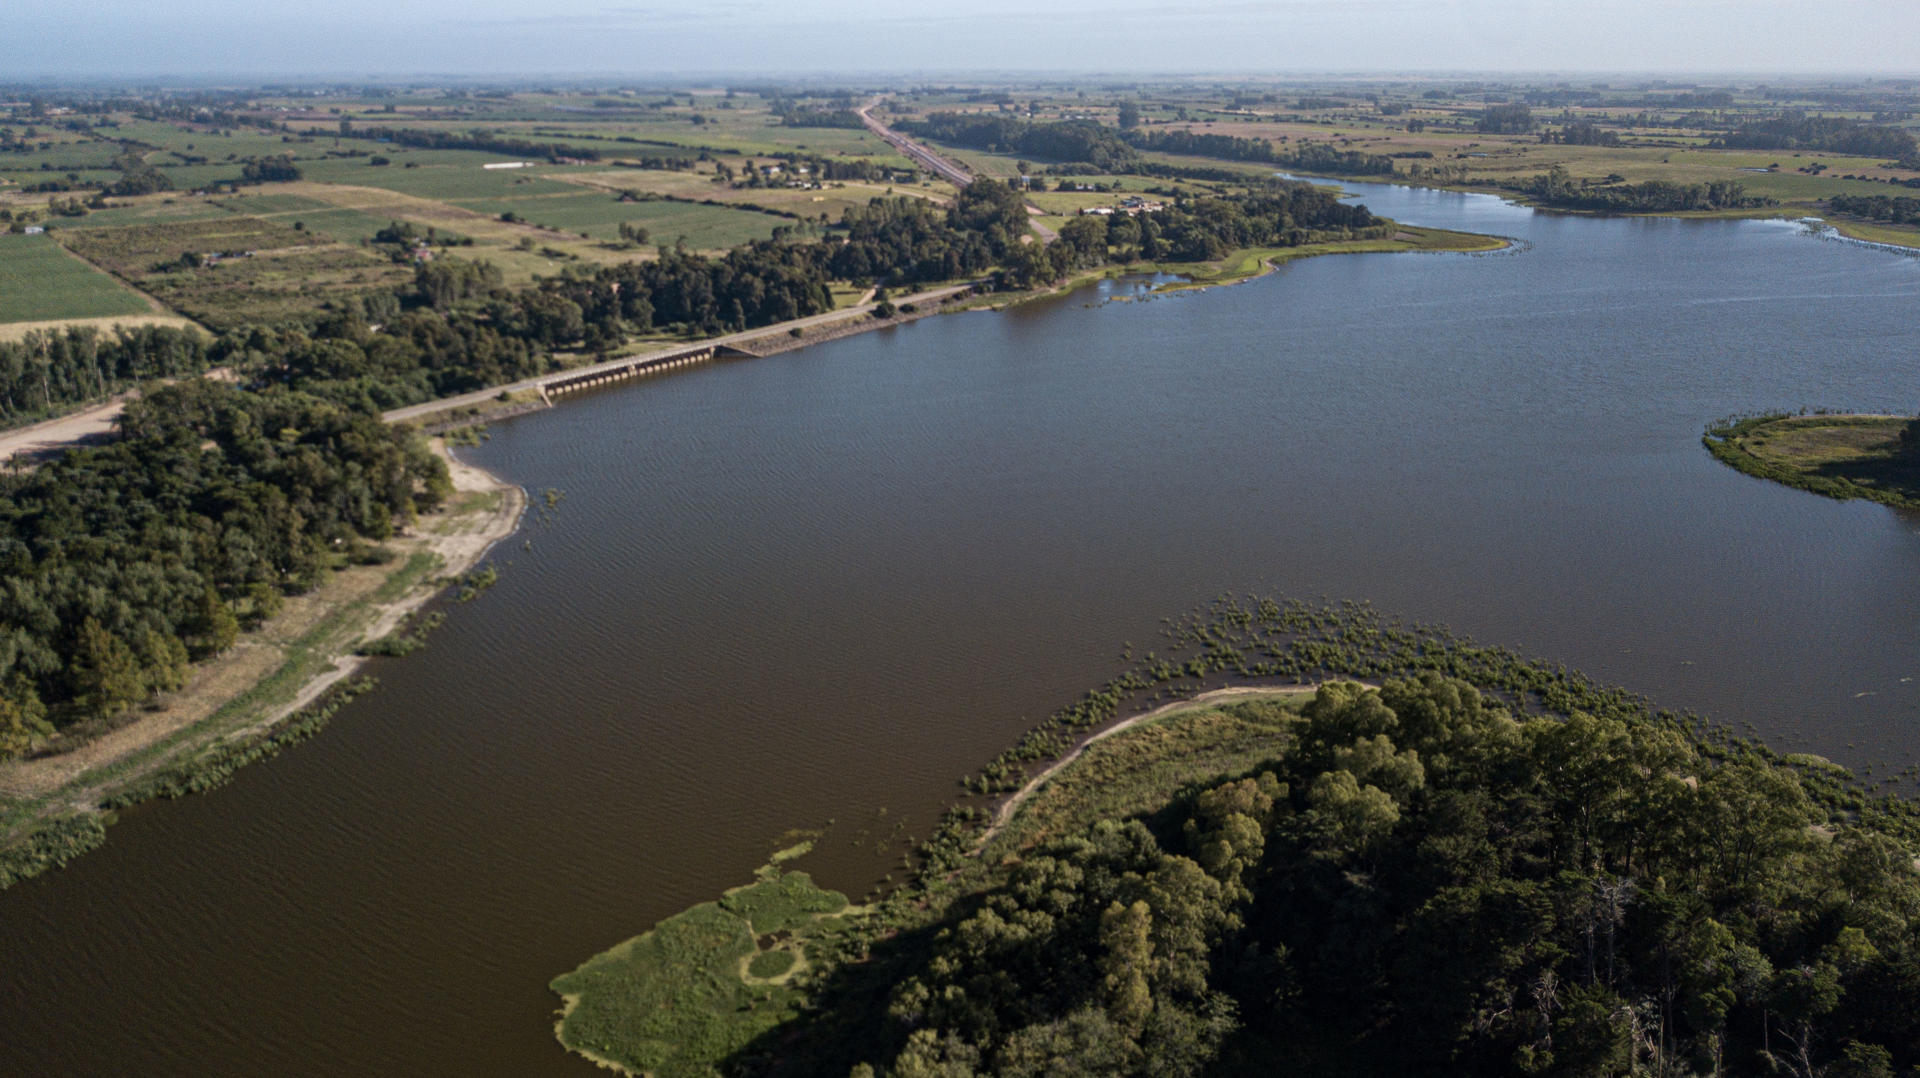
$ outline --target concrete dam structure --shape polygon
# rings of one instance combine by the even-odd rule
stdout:
[[[752,352],[724,345],[707,345],[675,352],[636,357],[629,360],[611,360],[576,370],[560,372],[538,378],[535,383],[545,396],[552,396],[725,358],[755,358]]]

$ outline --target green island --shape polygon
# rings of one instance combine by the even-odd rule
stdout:
[[[1792,415],[1779,413],[1721,421],[1709,427],[1702,442],[1718,460],[1744,473],[1836,499],[1866,499],[1902,508],[1920,508],[1920,421],[1908,416],[1845,414]]]
[[[974,802],[957,807],[921,849],[918,871],[808,954],[805,982],[718,1017],[665,1004],[750,992],[736,965],[754,953],[746,928],[710,903],[661,924],[680,939],[696,924],[719,925],[695,957],[626,945],[554,983],[568,999],[561,1041],[631,1073],[922,1076],[1112,1074],[1710,1074],[1897,1075],[1920,1063],[1920,870],[1920,809],[1874,792],[1819,756],[1785,755],[1571,673],[1430,629],[1393,625],[1364,607],[1224,600],[1175,624],[1168,647],[1052,717],[973,780],[983,792],[1024,791],[1009,820]],[[1145,693],[1182,698],[1227,673],[1258,681],[1162,707],[1117,733],[1094,740],[1035,787],[1033,765],[1063,755]],[[576,1029],[571,1017],[592,1007],[593,1025]]]

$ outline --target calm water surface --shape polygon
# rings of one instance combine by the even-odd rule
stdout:
[[[764,361],[717,365],[604,392],[501,425],[471,459],[533,489],[566,491],[558,510],[501,547],[502,581],[405,661],[380,663],[381,690],[344,710],[324,736],[240,775],[217,794],[132,811],[100,852],[0,897],[0,1074],[591,1075],[552,1042],[546,980],[603,947],[747,877],[787,828],[832,825],[810,867],[829,884],[861,891],[893,865],[896,829],[922,833],[964,775],[1050,709],[1115,671],[1123,643],[1149,644],[1159,620],[1225,590],[1355,598],[1541,656],[1856,765],[1909,762],[1920,693],[1920,521],[1876,505],[1836,503],[1736,475],[1699,448],[1702,423],[1732,412],[1807,405],[1910,411],[1920,399],[1920,260],[1811,237],[1791,224],[1578,219],[1538,215],[1485,198],[1356,185],[1374,210],[1408,221],[1522,237],[1517,253],[1316,258],[1240,287],[1119,304],[1138,289],[1118,283],[1014,311],[937,318]]]

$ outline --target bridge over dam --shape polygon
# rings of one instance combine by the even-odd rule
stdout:
[[[754,329],[552,372],[520,381],[387,411],[382,416],[389,423],[415,422],[432,431],[472,422],[479,411],[489,419],[550,406],[559,395],[723,359],[761,358],[763,352],[784,350],[786,335],[800,336],[809,330],[836,331],[862,325],[862,319],[870,319],[876,303],[862,303],[843,309]],[[895,298],[898,305],[931,305],[963,295],[981,282],[968,282]],[[513,396],[523,397],[521,404],[497,407]],[[538,395],[538,400],[524,400],[529,390]]]
[[[727,345],[703,345],[665,354],[654,354],[604,362],[589,367],[555,373],[535,380],[533,387],[547,397],[641,376],[680,368],[721,358],[758,358],[756,353]]]

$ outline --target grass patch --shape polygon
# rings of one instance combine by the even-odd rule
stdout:
[[[1236,283],[1263,275],[1274,267],[1292,260],[1331,254],[1431,251],[1466,253],[1500,250],[1508,246],[1508,241],[1500,237],[1396,224],[1397,231],[1388,238],[1310,244],[1288,247],[1243,249],[1235,251],[1219,262],[1203,263],[1164,263],[1146,267],[1153,271],[1179,275],[1187,279],[1162,287],[1163,292]]]
[[[792,951],[780,950],[757,952],[749,961],[747,969],[750,976],[762,979],[776,978],[788,972],[794,966],[796,959]]]
[[[807,1000],[806,985],[794,966],[824,956],[860,909],[849,905],[844,895],[818,888],[805,873],[782,871],[776,862],[760,869],[754,882],[660,922],[649,932],[619,944],[550,983],[567,1004],[555,1032],[565,1047],[623,1071],[669,1078],[710,1075],[719,1063],[768,1031],[797,1016]]]
[[[607,241],[617,239],[621,222],[643,227],[650,233],[648,245],[671,245],[683,237],[690,248],[701,250],[724,250],[752,240],[769,238],[776,227],[794,224],[789,219],[753,210],[666,201],[621,202],[611,194],[583,193],[571,187],[565,194],[458,201],[458,206],[495,216],[511,212],[527,222]]]
[[[152,310],[144,298],[62,249],[49,235],[0,235],[0,323],[131,315]]]
[[[1899,435],[1910,419],[1900,416],[1817,415],[1795,416],[1776,414],[1724,422],[1710,427],[1702,441],[1716,458],[1746,474],[1842,500],[1862,498],[1904,508],[1920,508],[1920,460],[1903,453]]]
[[[1174,712],[1095,743],[1070,766],[1059,772],[1035,793],[989,846],[993,854],[1004,854],[1078,834],[1099,819],[1123,819],[1157,810],[1184,791],[1249,771],[1281,754],[1290,744],[1299,709],[1312,695],[1294,692]]]
[[[1827,223],[1843,236],[1867,242],[1920,249],[1920,228],[1875,222],[1840,219],[1828,219]]]

